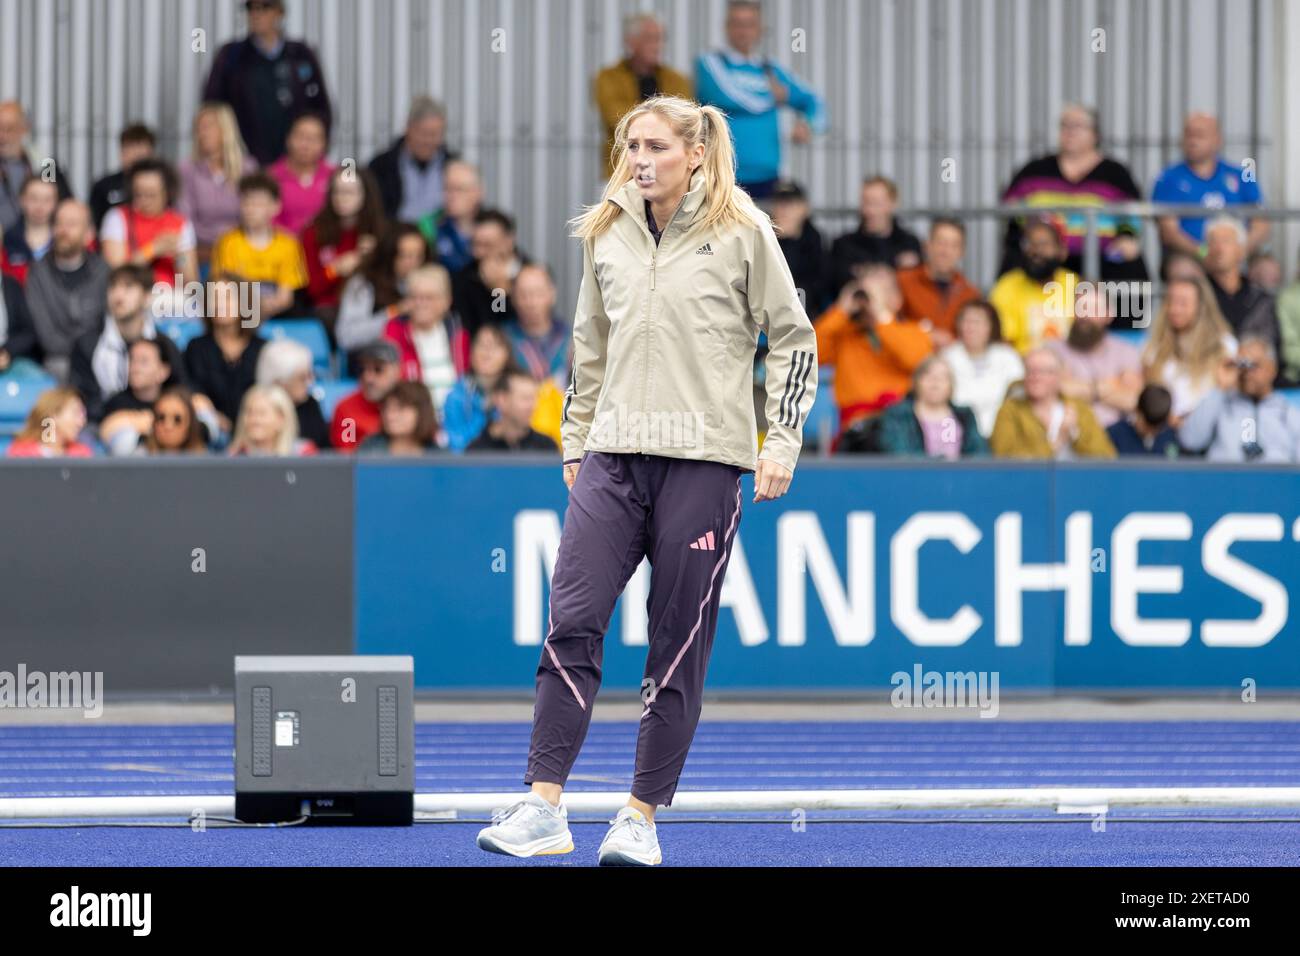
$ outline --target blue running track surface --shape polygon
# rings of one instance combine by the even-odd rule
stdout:
[[[1300,786],[1300,723],[1179,721],[1143,722],[821,722],[702,722],[681,779],[679,790],[902,788]],[[1294,865],[1300,861],[1300,809],[1130,810],[1116,806],[1104,825],[1043,810],[811,814],[804,828],[778,813],[693,815],[687,821],[661,815],[660,838],[666,865]],[[484,853],[473,845],[481,821],[422,823],[410,828],[207,829],[116,828],[0,829],[0,864],[26,865],[590,865],[607,824],[589,819],[574,823],[575,853],[523,861]],[[0,727],[0,797],[232,794],[233,729],[228,725],[101,725]],[[417,792],[521,792],[530,728],[526,723],[437,723],[416,726]],[[637,728],[635,722],[594,723],[568,785],[570,790],[626,790],[630,783]],[[1219,818],[1230,822],[1176,822],[1171,817]]]

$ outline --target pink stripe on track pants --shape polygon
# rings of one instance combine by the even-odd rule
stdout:
[[[644,556],[650,558],[651,572],[648,606],[648,648],[642,710],[631,796],[652,805],[670,805],[701,713],[704,682],[718,616],[720,592],[740,516],[740,468],[734,465],[651,455],[587,452],[570,493],[551,588],[547,631],[536,676],[536,699],[529,757],[524,782],[565,783],[588,731],[593,700],[600,686],[604,639],[616,601]]]

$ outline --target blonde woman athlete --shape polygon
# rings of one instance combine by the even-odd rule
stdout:
[[[482,849],[521,857],[569,852],[574,848],[561,793],[586,735],[601,677],[602,643],[617,599],[644,556],[650,560],[649,636],[634,778],[628,803],[618,812],[598,852],[602,865],[654,865],[662,862],[653,815],[658,805],[670,805],[701,713],[703,686],[717,621],[719,594],[741,514],[741,474],[754,472],[755,503],[779,498],[788,490],[801,446],[801,427],[817,390],[816,340],[770,221],[735,183],[735,158],[726,119],[719,110],[675,97],[655,97],[626,113],[615,131],[614,171],[602,201],[573,222],[584,249],[584,270],[574,322],[574,365],[562,421],[564,479],[571,490],[551,586],[548,628],[536,677],[536,701],[524,799],[498,812],[477,838]],[[752,397],[754,353],[760,332],[767,332],[767,434],[759,452]]]

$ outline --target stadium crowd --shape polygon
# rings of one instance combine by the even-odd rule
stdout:
[[[218,51],[193,124],[190,153],[176,165],[157,155],[155,132],[137,123],[120,131],[119,168],[78,198],[65,171],[33,147],[23,106],[0,102],[0,385],[46,382],[6,451],[9,456],[206,454],[305,455],[319,452],[412,455],[556,449],[570,362],[570,324],[559,314],[552,271],[517,247],[515,219],[490,203],[477,168],[448,147],[449,116],[436,99],[415,96],[401,134],[365,166],[328,160],[333,115],[324,72],[310,46],[285,38],[281,0],[247,0],[249,34]],[[726,46],[699,55],[690,78],[662,63],[663,24],[640,14],[625,22],[626,55],[594,77],[593,96],[609,138],[624,112],[649,96],[669,92],[719,106],[731,120],[741,185],[769,210],[814,327],[831,416],[805,428],[809,443],[830,441],[833,451],[930,457],[1109,458],[1117,455],[1202,456],[1218,461],[1300,461],[1300,409],[1284,393],[1300,383],[1300,281],[1284,286],[1267,219],[1248,215],[1264,201],[1250,168],[1225,159],[1217,119],[1200,112],[1186,117],[1179,155],[1145,194],[1120,158],[1103,154],[1097,113],[1074,103],[1061,110],[1057,152],[1033,159],[1009,176],[1001,201],[1010,205],[1084,207],[1129,200],[1205,206],[1206,216],[1156,219],[1162,255],[1153,281],[1141,245],[1142,221],[1099,215],[1100,275],[1083,276],[1084,215],[1026,215],[1008,220],[998,279],[986,290],[961,273],[968,233],[959,218],[936,218],[922,239],[898,221],[899,191],[886,175],[868,174],[860,187],[858,226],[828,243],[815,225],[804,189],[781,177],[780,109],[794,110],[793,141],[803,144],[828,128],[822,97],[807,83],[761,55],[762,6],[741,0],[727,6]],[[320,328],[340,380],[356,385],[323,409],[315,383],[320,357],[292,327]],[[187,303],[185,291],[201,280],[201,302]]]

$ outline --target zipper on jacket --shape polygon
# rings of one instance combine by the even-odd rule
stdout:
[[[645,408],[648,395],[650,348],[650,316],[653,310],[653,295],[647,302],[647,313],[645,319],[645,330],[643,334],[645,345],[643,364],[643,383],[641,409],[642,415],[645,416]],[[656,290],[657,267],[657,253],[663,238],[667,233],[677,213],[685,203],[684,195],[660,233],[660,241],[656,242],[653,234],[646,223],[646,234],[650,238],[652,251],[650,285],[652,293]],[[636,443],[636,452],[644,454],[644,449],[639,437]],[[652,211],[648,214],[653,215]]]

